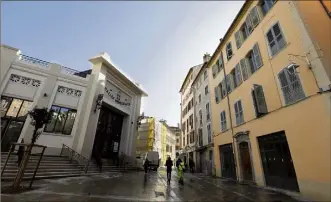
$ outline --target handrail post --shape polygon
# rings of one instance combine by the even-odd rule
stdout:
[[[30,183],[29,188],[31,188],[36,175],[38,169],[42,158],[46,147],[43,147],[42,152],[37,164],[32,178]]]
[[[60,157],[62,157],[63,150],[64,148],[64,144],[62,144],[61,152],[60,153]]]
[[[6,159],[5,163],[1,172],[1,179],[3,175],[3,174],[9,159],[13,149],[14,145],[13,143],[10,148],[9,152]]]

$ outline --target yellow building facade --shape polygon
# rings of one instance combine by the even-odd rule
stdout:
[[[214,143],[214,159],[217,176],[225,177],[269,187],[297,192],[303,196],[313,200],[330,200],[330,158],[331,99],[330,86],[331,71],[330,60],[331,18],[326,6],[319,1],[246,1],[207,65],[211,87],[210,89]]]

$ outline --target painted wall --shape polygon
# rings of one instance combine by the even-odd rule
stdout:
[[[263,63],[262,67],[229,94],[230,113],[228,109],[227,98],[223,99],[216,105],[214,91],[211,91],[212,115],[213,130],[215,134],[215,143],[214,150],[216,169],[216,175],[221,176],[219,146],[233,141],[232,135],[242,131],[250,131],[249,137],[252,150],[253,171],[255,176],[255,180],[258,185],[265,186],[264,175],[257,143],[257,137],[279,131],[285,130],[295,169],[301,194],[314,200],[330,200],[330,125],[330,93],[318,94],[319,90],[312,71],[305,60],[299,57],[291,57],[291,55],[305,55],[305,47],[300,36],[302,31],[297,25],[297,19],[294,18],[292,5],[287,1],[278,1],[266,15],[238,50],[236,46],[234,35],[246,18],[247,14],[243,14],[230,36],[224,40],[232,42],[233,57],[228,61],[226,57],[225,47],[220,47],[224,57],[226,75],[230,72],[240,60],[245,56],[255,43],[258,43]],[[278,79],[278,73],[292,62],[300,65],[297,70],[306,98],[292,105],[285,106],[284,99]],[[278,21],[288,44],[281,51],[274,56],[270,56],[265,35],[270,27]],[[262,85],[269,114],[261,118],[256,118],[251,92],[254,84]],[[235,124],[234,102],[240,99],[242,101],[244,118],[244,123],[239,126]],[[234,130],[220,131],[220,114],[224,109],[226,113],[227,125],[230,130],[230,116],[231,114]],[[224,77],[221,71],[212,82],[212,88],[218,85]],[[215,63],[221,53],[217,52],[210,67]],[[254,1],[246,8],[249,10],[258,2]],[[240,167],[238,163],[237,172],[241,180]],[[238,153],[235,158],[238,159]]]

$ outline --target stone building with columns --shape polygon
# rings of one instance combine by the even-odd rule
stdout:
[[[66,145],[87,158],[91,157],[93,152],[99,152],[104,159],[112,159],[122,152],[129,156],[133,156],[135,152],[135,146],[137,135],[137,125],[140,112],[141,98],[147,95],[143,89],[115,66],[106,52],[89,59],[93,66],[92,69],[80,72],[58,64],[45,61],[21,54],[21,50],[1,44],[1,71],[0,82],[1,104],[1,152],[8,152],[11,142],[20,142],[22,138],[27,144],[31,139],[33,128],[30,117],[26,115],[28,111],[36,107],[41,108],[45,107],[54,111],[52,121],[42,129],[42,133],[36,143],[47,146],[46,155],[56,155],[60,154],[62,146]]]

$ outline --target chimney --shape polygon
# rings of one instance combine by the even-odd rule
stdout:
[[[209,61],[211,57],[209,53],[205,53],[207,54],[204,54],[203,59],[203,63],[205,63]]]

